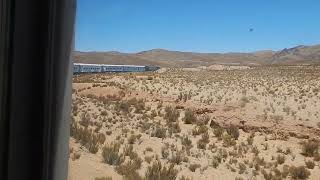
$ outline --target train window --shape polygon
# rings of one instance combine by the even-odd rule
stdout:
[[[208,1],[184,0],[94,1],[78,0],[74,60],[79,67],[73,78],[72,107],[70,137],[69,180],[97,180],[138,179],[154,180],[259,179],[319,179],[320,153],[320,44],[320,10],[320,1],[271,0],[267,1]]]

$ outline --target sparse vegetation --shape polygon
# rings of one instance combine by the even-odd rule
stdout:
[[[271,180],[286,179],[306,179],[314,177],[319,164],[320,158],[318,136],[320,99],[319,86],[320,70],[318,66],[308,66],[294,67],[282,66],[262,67],[253,66],[246,69],[211,70],[210,67],[192,70],[177,68],[169,68],[164,72],[153,72],[117,74],[83,74],[74,76],[73,98],[70,131],[70,165],[77,168],[79,162],[92,161],[96,163],[105,163],[96,171],[89,172],[100,172],[106,167],[111,177],[100,177],[101,173],[87,179],[102,180],[121,177],[126,180],[161,180],[179,179],[183,180],[212,178],[209,174],[213,169],[221,178],[246,179],[267,179]],[[296,167],[304,159],[303,166]],[[188,172],[187,176],[183,173]]]

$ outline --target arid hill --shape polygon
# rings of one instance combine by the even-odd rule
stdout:
[[[251,53],[204,53],[186,52],[172,51],[161,49],[156,49],[134,53],[125,53],[110,51],[112,52],[74,52],[74,61],[84,63],[93,63],[116,64],[125,64],[148,65],[157,65],[165,67],[185,67],[208,66],[214,64],[229,64],[252,65],[275,64],[286,64],[290,65],[301,64],[320,64],[320,45],[313,46],[299,46],[287,49],[287,48],[280,51],[259,51]]]

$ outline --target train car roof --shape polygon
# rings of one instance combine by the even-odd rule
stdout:
[[[74,63],[74,65],[80,65],[95,66],[109,66],[120,67],[124,66],[129,67],[144,67],[146,66],[138,65],[119,65],[105,64],[94,64],[80,63]]]

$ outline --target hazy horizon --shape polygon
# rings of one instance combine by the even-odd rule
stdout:
[[[161,50],[175,52],[195,53],[204,53],[202,54],[209,53],[227,54],[230,53],[253,53],[267,51],[278,52],[282,50],[287,49],[294,48],[300,46],[308,46],[306,47],[315,46],[320,46],[320,42],[319,44],[312,44],[306,45],[304,44],[298,45],[291,47],[285,47],[280,49],[274,50],[268,49],[264,49],[253,51],[243,52],[245,51],[235,51],[217,52],[206,52],[188,51],[182,51],[169,49],[159,48],[151,49],[141,50],[143,51],[128,52],[113,50],[104,50],[100,51],[92,50],[85,51],[75,50],[73,51],[80,52],[89,52],[87,53],[94,52],[114,52],[128,54],[132,54],[139,53],[147,51],[157,50]]]

